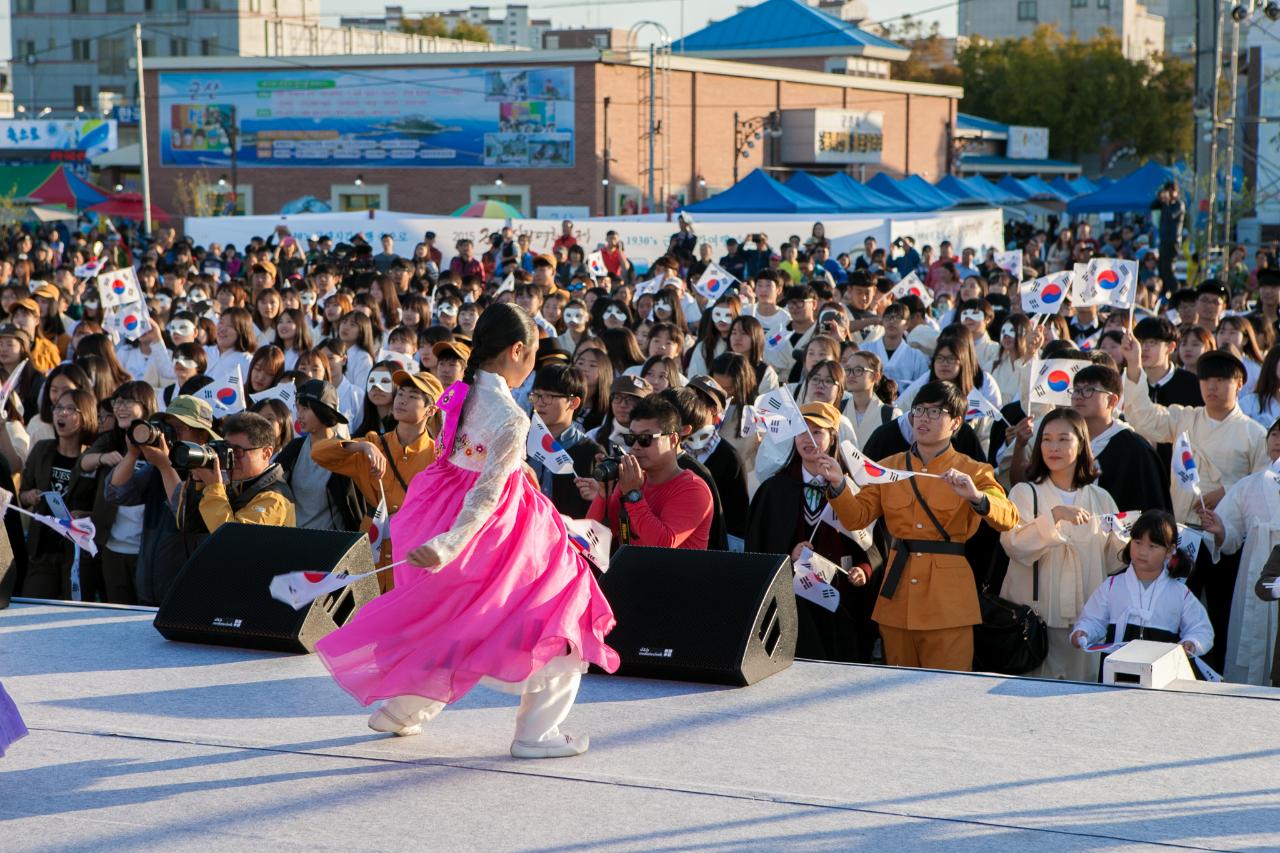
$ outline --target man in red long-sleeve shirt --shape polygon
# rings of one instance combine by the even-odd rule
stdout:
[[[593,479],[579,478],[575,481],[583,498],[593,501],[586,517],[599,521],[608,520],[616,543],[668,548],[706,549],[713,512],[713,500],[709,488],[695,473],[682,469],[678,464],[680,417],[671,403],[658,399],[643,399],[634,406],[628,432],[620,436],[631,452],[620,461],[620,475],[606,506],[603,484]],[[626,534],[622,532],[621,520],[624,508],[627,517]]]

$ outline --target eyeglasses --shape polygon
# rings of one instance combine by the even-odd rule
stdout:
[[[256,450],[265,449],[261,446],[248,447],[248,448],[231,445],[231,449],[236,458],[241,458],[248,453]]]
[[[836,383],[833,379],[825,378],[811,378],[808,384],[813,387],[818,388],[828,388],[835,387]]]
[[[917,419],[928,421],[935,421],[940,419],[947,413],[942,408],[930,406],[915,406],[910,411],[912,416]]]
[[[645,434],[623,433],[620,437],[624,444],[628,447],[638,446],[642,448],[649,448],[655,440],[668,434],[661,433],[653,434]]]
[[[869,368],[861,366],[854,366],[856,367],[847,368],[846,372],[851,376],[860,377],[869,374],[873,374],[876,372]]]
[[[137,406],[139,409],[143,407],[141,403],[128,399],[118,398],[111,401],[112,408],[116,410]]]
[[[1074,398],[1079,397],[1083,399],[1089,399],[1098,393],[1107,393],[1104,389],[1093,386],[1075,386],[1070,391],[1070,396]]]
[[[569,399],[571,395],[557,393],[544,391],[531,391],[528,397],[530,402],[536,405],[540,403],[550,401],[556,399]]]
[[[52,409],[54,414],[70,414],[79,415],[79,409],[73,406],[57,406]]]

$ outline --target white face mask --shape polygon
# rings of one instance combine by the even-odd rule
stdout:
[[[166,310],[171,306],[172,302],[171,298],[164,294],[159,294],[154,297],[156,305],[162,310]]]
[[[474,297],[472,293],[468,292],[469,293],[464,294],[463,300],[465,304],[470,304],[474,302]]]
[[[624,324],[628,319],[626,314],[622,310],[615,308],[609,308],[603,315],[605,319],[611,319]]]
[[[659,315],[664,316],[669,316],[672,314],[673,310],[671,305],[665,302],[659,302],[654,305],[654,312]]]
[[[201,289],[192,289],[189,293],[189,297],[192,302],[203,302],[208,300],[207,294]]]
[[[1005,323],[1002,327],[1000,333],[1002,338],[1008,337],[1009,338],[1016,338],[1016,333],[1012,323]]]
[[[456,318],[458,314],[458,309],[451,304],[447,304],[440,307],[439,313],[440,317],[452,320]]]
[[[174,358],[174,365],[187,370],[196,370],[198,365],[196,361],[182,358]]]
[[[717,307],[712,309],[712,318],[715,323],[720,324],[729,324],[734,319],[730,308]]]
[[[980,324],[984,322],[985,316],[982,311],[972,310],[964,310],[960,316],[962,321],[972,321]]]
[[[393,382],[391,373],[381,370],[370,373],[367,384],[367,390],[371,390],[376,389],[386,393],[392,393],[395,387]]]
[[[302,305],[309,308],[316,303],[316,294],[312,291],[303,291],[300,295],[300,301]]]
[[[179,319],[171,322],[168,327],[171,336],[189,336],[193,335],[196,329],[195,324],[185,319]]]
[[[699,451],[705,449],[710,443],[716,432],[716,425],[710,424],[693,433],[682,442],[684,447],[690,450]]]
[[[564,312],[564,319],[567,324],[576,325],[583,323],[586,319],[586,314],[580,309],[576,308],[568,309]]]

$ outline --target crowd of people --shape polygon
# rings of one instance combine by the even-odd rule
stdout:
[[[483,252],[464,239],[446,259],[431,233],[402,257],[388,235],[376,245],[298,238],[282,228],[242,246],[195,246],[167,227],[147,241],[45,228],[4,232],[0,275],[0,377],[11,389],[0,434],[0,477],[23,509],[51,514],[50,498],[95,524],[97,556],[10,511],[4,520],[15,563],[6,577],[16,595],[158,605],[198,544],[227,521],[366,532],[380,503],[394,516],[414,479],[434,462],[447,418],[441,400],[474,361],[476,322],[492,304],[513,302],[539,327],[535,371],[511,396],[573,460],[570,473],[529,455],[526,473],[563,516],[608,524],[615,544],[820,556],[834,566],[835,611],[800,598],[800,657],[969,670],[983,592],[1033,607],[1048,629],[1048,653],[1034,675],[1095,680],[1099,658],[1083,646],[1142,637],[1177,642],[1232,681],[1280,684],[1275,651],[1280,529],[1280,271],[1273,246],[1242,271],[1242,249],[1222,278],[1176,280],[1165,230],[1118,227],[1094,238],[1088,222],[1021,235],[1022,275],[1018,279],[996,262],[995,249],[917,245],[909,237],[833,255],[820,222],[776,248],[760,233],[713,247],[682,219],[664,255],[639,272],[615,232],[601,246],[578,244],[572,222],[545,252],[511,226],[493,234]],[[1136,312],[1070,306],[1049,317],[1028,317],[1018,294],[1032,279],[1098,257],[1134,258],[1140,269]],[[134,268],[150,315],[136,340],[122,334],[84,264]],[[1074,378],[1067,407],[1033,401],[1031,367],[1037,357],[1087,361]],[[807,429],[782,443],[762,429],[756,402],[778,391],[795,399]],[[845,442],[883,468],[922,475],[858,486],[838,448]],[[1183,490],[1172,476],[1173,446],[1187,435],[1201,491]],[[246,409],[228,414],[209,389],[239,371]],[[451,442],[453,456],[490,459],[526,448],[488,447],[462,433]],[[714,300],[696,286],[713,263],[739,280]],[[890,292],[911,273],[927,286],[931,301]],[[1131,527],[1114,523],[1117,512],[1141,516]],[[991,405],[973,410],[975,390]]]

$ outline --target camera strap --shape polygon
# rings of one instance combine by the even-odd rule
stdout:
[[[409,488],[394,462],[394,457],[385,436],[385,433],[379,433],[378,437],[383,449],[386,460],[392,471],[395,478],[407,495]]]

